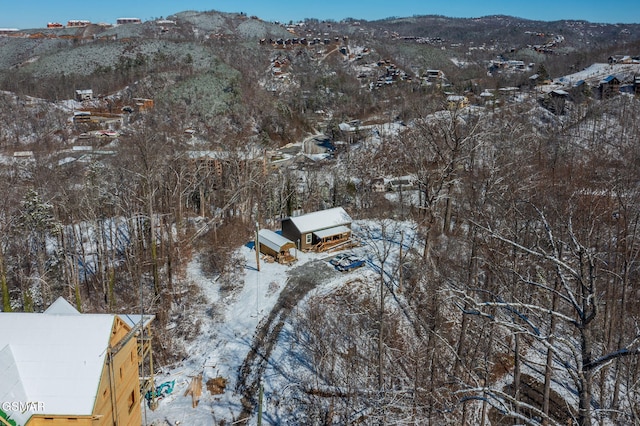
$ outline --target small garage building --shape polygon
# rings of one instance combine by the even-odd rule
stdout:
[[[258,237],[261,253],[273,257],[278,263],[290,263],[296,260],[295,256],[291,252],[291,250],[296,248],[295,243],[275,232],[267,229],[263,229],[258,232]]]

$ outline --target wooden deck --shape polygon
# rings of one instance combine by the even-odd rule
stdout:
[[[327,252],[349,248],[354,246],[357,244],[350,238],[343,238],[327,241],[322,241],[313,246],[312,251],[319,252]]]

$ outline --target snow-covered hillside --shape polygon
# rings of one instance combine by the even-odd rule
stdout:
[[[203,275],[198,260],[193,261],[188,268],[188,277],[203,291],[204,303],[192,307],[188,317],[199,330],[198,336],[185,347],[187,358],[175,365],[161,366],[156,378],[156,385],[175,381],[173,392],[159,401],[158,407],[154,412],[145,406],[147,423],[152,425],[179,424],[195,426],[217,424],[223,421],[231,423],[246,418],[243,412],[242,394],[238,389],[241,376],[245,377],[244,389],[262,380],[265,395],[263,407],[265,419],[271,418],[271,424],[279,423],[274,419],[295,418],[295,408],[285,403],[287,389],[300,385],[290,380],[298,376],[292,372],[295,366],[280,363],[290,361],[286,352],[294,344],[286,325],[289,316],[296,307],[304,305],[310,296],[330,293],[350,282],[374,280],[379,276],[379,253],[383,250],[390,250],[384,271],[390,271],[395,267],[401,244],[406,253],[416,241],[414,225],[409,223],[394,224],[393,232],[382,238],[381,229],[369,222],[358,222],[353,228],[360,245],[340,252],[320,253],[297,252],[298,260],[291,266],[261,261],[259,272],[256,267],[255,251],[245,245],[238,249],[239,262],[236,278],[240,283],[237,292],[222,296],[219,282]],[[365,266],[350,272],[338,272],[328,261],[342,252],[352,253],[367,261]],[[202,374],[202,393],[197,407],[192,407],[192,397],[185,394],[192,379]],[[226,388],[222,394],[211,394],[207,389],[206,383],[219,378],[226,379]],[[310,283],[303,290],[284,292],[301,276]],[[255,424],[257,416],[253,411],[248,424]]]

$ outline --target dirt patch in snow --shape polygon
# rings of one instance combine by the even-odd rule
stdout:
[[[210,378],[206,383],[207,390],[213,395],[218,395],[223,394],[227,384],[227,379],[222,377],[215,378]]]

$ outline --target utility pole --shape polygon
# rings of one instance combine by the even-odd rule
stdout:
[[[259,235],[259,225],[257,221],[255,224],[255,242],[256,258],[257,270],[260,271],[260,256]]]
[[[403,249],[404,233],[405,232],[401,231],[401,239],[399,251],[399,266],[398,270],[399,274],[399,279],[398,292],[402,294],[403,278]]]
[[[261,380],[260,383],[259,392],[258,407],[258,411],[257,426],[261,426],[262,424],[262,416],[263,396],[263,385]]]

